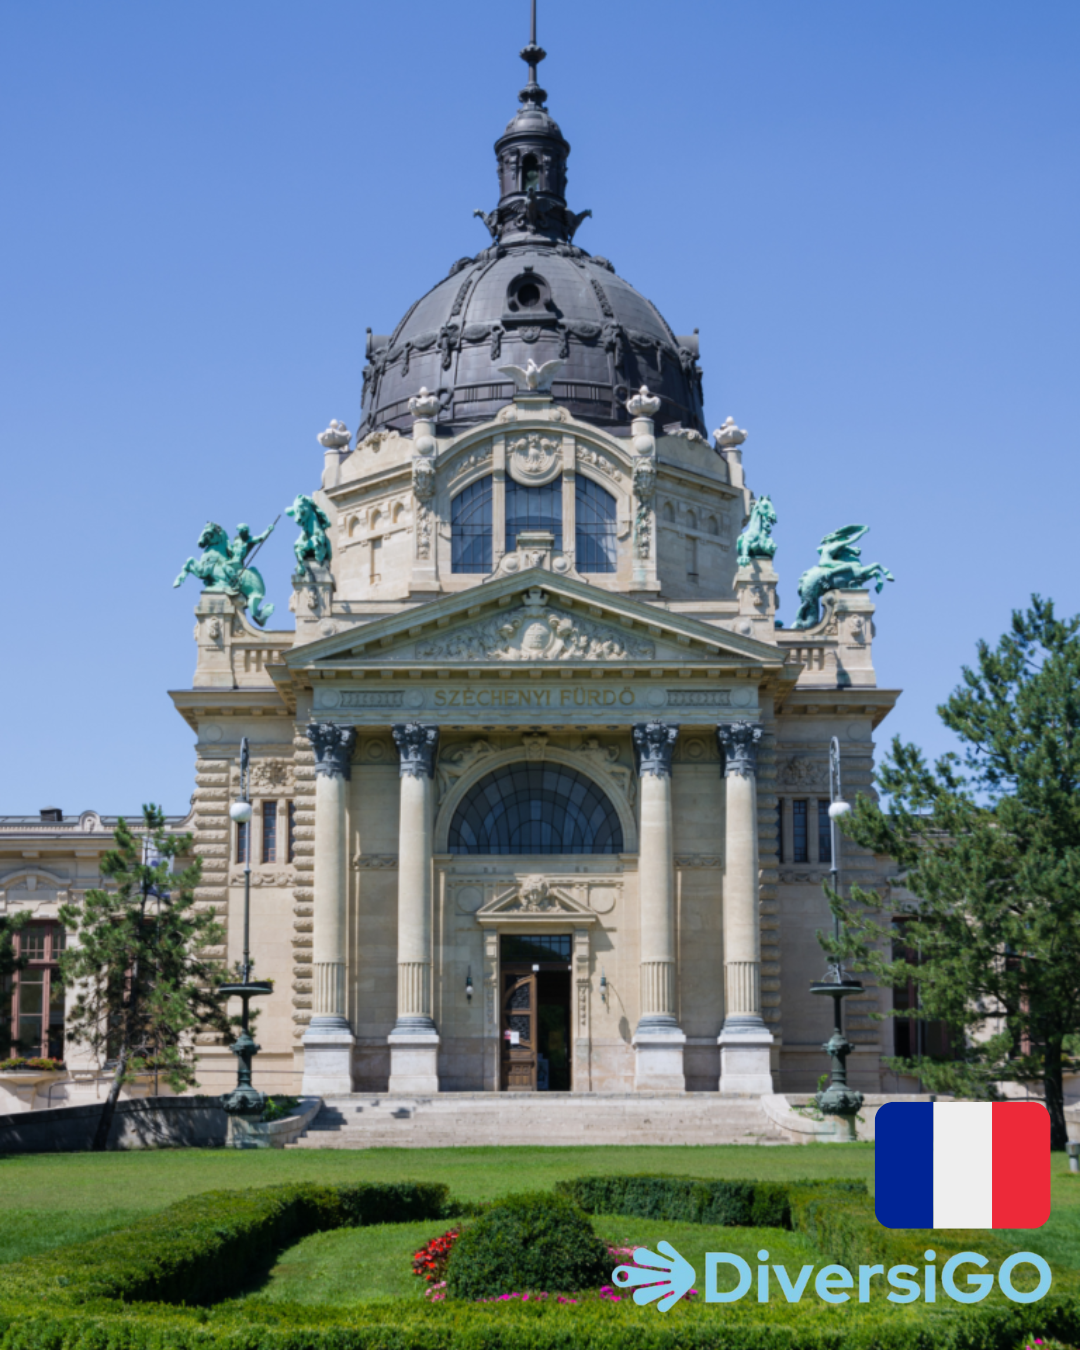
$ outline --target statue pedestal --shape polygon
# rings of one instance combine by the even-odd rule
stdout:
[[[751,558],[748,565],[739,568],[736,574],[734,585],[739,608],[734,630],[745,636],[750,636],[766,641],[772,642],[778,604],[777,587],[779,579],[769,558]]]
[[[329,634],[323,631],[323,625],[331,622],[332,600],[335,584],[330,568],[307,562],[295,570],[292,576],[293,593],[288,606],[296,617],[297,643],[314,641]]]

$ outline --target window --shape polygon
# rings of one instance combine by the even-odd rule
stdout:
[[[817,800],[818,862],[824,864],[832,864],[831,833],[831,825],[828,810],[830,804],[828,800]]]
[[[236,827],[236,862],[245,864],[248,860],[248,846],[250,822],[239,822]]]
[[[610,800],[594,782],[575,771],[555,764],[514,764],[497,770],[480,780],[459,805],[449,828],[449,851],[453,854],[617,854],[623,850],[623,835],[618,816]]]
[[[551,483],[537,487],[518,484],[508,477],[506,481],[506,548],[508,552],[516,548],[517,535],[521,531],[550,531],[555,537],[554,549],[562,552],[562,479],[560,474]]]
[[[292,864],[295,860],[296,834],[296,805],[295,801],[289,801],[287,808],[287,862]]]
[[[471,484],[455,497],[451,504],[451,572],[456,573],[488,574],[492,568],[492,479],[489,475]]]
[[[522,190],[526,192],[539,190],[539,168],[536,156],[529,154],[524,157],[522,164]]]
[[[804,800],[794,800],[792,804],[792,832],[793,854],[792,861],[796,863],[805,863],[809,861],[808,842],[808,802]]]
[[[262,843],[261,858],[263,863],[272,863],[277,861],[277,812],[278,804],[276,800],[263,801],[262,808]]]
[[[60,1060],[64,1052],[64,991],[57,962],[64,948],[64,930],[57,924],[30,924],[15,937],[16,954],[30,964],[0,983],[0,1059],[10,1055],[28,1058],[44,1056]]]
[[[576,565],[579,572],[615,573],[617,560],[616,529],[616,499],[592,480],[579,474],[576,478],[575,489],[576,533]]]
[[[779,799],[777,803],[777,854],[779,863],[784,863],[784,822],[783,799]]]
[[[689,535],[686,540],[687,562],[687,576],[690,581],[698,582],[698,538]]]
[[[921,1018],[897,1017],[893,1020],[895,1056],[903,1058],[916,1058],[925,1056],[943,1059],[951,1059],[956,1057],[952,1044],[948,1025],[941,1021]],[[921,965],[921,955],[918,949],[907,944],[905,931],[906,923],[904,919],[893,919],[894,936],[892,956],[894,960],[903,959],[915,966]],[[899,1011],[919,1008],[918,983],[911,978],[906,985],[893,988],[893,1008]]]
[[[537,934],[529,935],[503,934],[500,938],[500,959],[502,963],[513,963],[570,962],[572,938],[570,934]]]

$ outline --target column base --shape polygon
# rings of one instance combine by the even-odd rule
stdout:
[[[636,1032],[632,1039],[635,1052],[635,1070],[634,1087],[636,1091],[685,1092],[684,1051],[687,1036],[676,1026],[670,1029]]]
[[[438,1058],[439,1036],[435,1031],[419,1033],[400,1033],[395,1030],[388,1037],[391,1059],[389,1089],[390,1093],[406,1093],[435,1094],[439,1093]]]
[[[301,1091],[303,1096],[320,1096],[347,1095],[353,1091],[352,1060],[355,1038],[347,1023],[342,1018],[339,1025],[311,1025],[303,1035],[304,1067]]]
[[[774,1039],[763,1023],[738,1029],[724,1029],[718,1038],[721,1062],[719,1089],[720,1095],[766,1095],[775,1092],[770,1065],[770,1054]]]

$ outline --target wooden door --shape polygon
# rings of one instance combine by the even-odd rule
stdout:
[[[535,973],[518,973],[506,971],[503,976],[502,1045],[502,1089],[509,1091],[535,1091],[537,1086],[537,979]]]

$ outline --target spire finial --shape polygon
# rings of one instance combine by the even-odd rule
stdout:
[[[531,27],[529,44],[521,50],[520,56],[528,64],[528,83],[526,88],[519,93],[520,102],[542,105],[547,96],[545,91],[539,87],[537,76],[537,66],[546,58],[546,53],[537,43],[536,0],[531,0]]]

